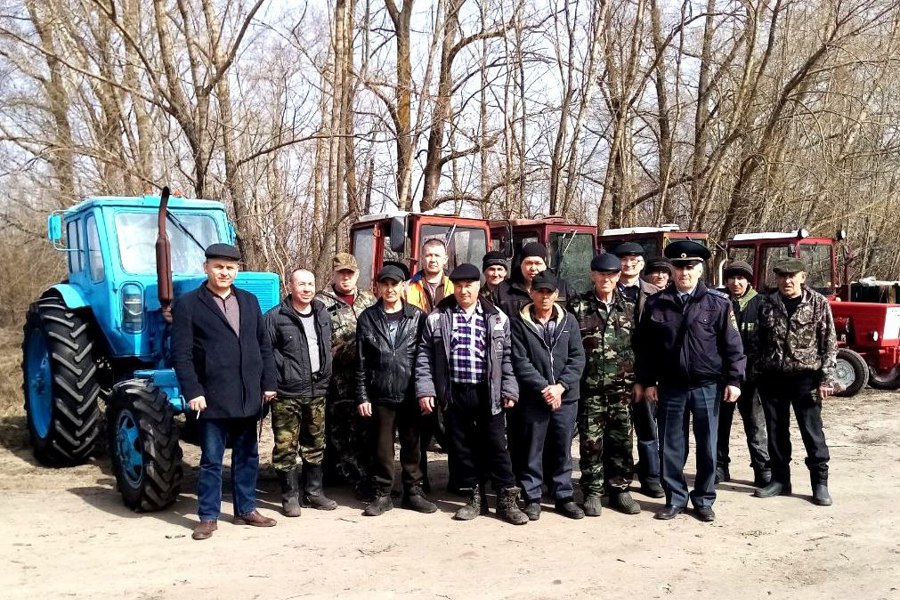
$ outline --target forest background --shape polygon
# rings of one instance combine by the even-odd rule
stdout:
[[[279,272],[307,264],[324,277],[333,251],[348,249],[347,229],[358,216],[372,212],[435,209],[493,219],[555,215],[604,227],[675,223],[720,241],[744,231],[807,229],[825,237],[846,229],[853,275],[900,276],[900,195],[900,3],[896,0],[99,0],[0,0],[0,327],[19,326],[28,303],[62,273],[62,259],[45,240],[46,215],[90,195],[139,195],[167,184],[188,196],[221,199],[235,220],[249,268]]]

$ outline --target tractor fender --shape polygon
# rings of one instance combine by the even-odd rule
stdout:
[[[66,307],[70,309],[76,309],[88,306],[88,303],[78,288],[70,284],[64,283],[59,283],[52,286],[45,292],[43,296],[47,296],[51,292],[55,291],[60,295]]]

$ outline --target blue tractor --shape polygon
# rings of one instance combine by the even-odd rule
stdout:
[[[68,277],[45,291],[29,308],[24,329],[23,352],[24,395],[29,431],[36,458],[44,465],[61,467],[84,463],[101,442],[105,429],[117,485],[127,506],[140,511],[160,510],[175,501],[180,491],[182,454],[175,415],[188,412],[170,361],[171,304],[178,296],[203,284],[206,278],[203,269],[205,247],[215,242],[235,243],[235,233],[221,202],[171,197],[166,187],[160,196],[126,197],[93,197],[48,218],[49,240],[67,255]],[[273,273],[240,272],[234,284],[256,295],[264,312],[279,300],[279,278]],[[105,425],[102,411],[106,405]]]

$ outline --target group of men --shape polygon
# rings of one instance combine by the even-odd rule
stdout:
[[[709,249],[691,240],[670,243],[662,256],[645,261],[642,246],[630,242],[591,260],[591,290],[577,295],[548,269],[547,249],[537,242],[522,246],[509,269],[502,253],[488,252],[481,267],[462,263],[447,273],[448,255],[443,241],[434,237],[422,246],[420,271],[411,275],[398,263],[387,263],[375,276],[375,294],[356,289],[359,268],[351,254],[337,254],[331,284],[318,291],[313,273],[301,268],[290,274],[286,299],[263,316],[255,297],[232,285],[241,257],[235,247],[217,243],[206,250],[207,282],[175,303],[173,341],[174,366],[190,409],[199,412],[202,457],[198,489],[199,518],[193,538],[206,540],[216,530],[221,500],[222,464],[226,440],[231,440],[235,522],[265,528],[276,523],[256,510],[257,422],[265,406],[271,406],[274,441],[272,460],[282,488],[282,513],[289,517],[301,516],[301,505],[329,511],[337,505],[324,494],[324,482],[350,482],[368,503],[363,514],[376,517],[393,508],[394,442],[399,439],[403,507],[427,514],[438,509],[428,498],[427,451],[437,427],[443,426],[451,489],[466,498],[453,518],[466,521],[488,512],[487,485],[497,494],[497,517],[519,526],[540,518],[545,489],[557,512],[572,519],[601,515],[603,495],[610,508],[631,515],[642,511],[628,489],[636,473],[642,494],[666,500],[655,516],[665,521],[685,511],[690,503],[700,521],[714,521],[715,484],[730,479],[728,443],[735,405],[743,418],[758,497],[791,494],[789,412],[793,406],[804,442],[815,504],[832,504],[827,488],[828,450],[822,429],[821,401],[834,391],[836,337],[826,298],[805,286],[805,267],[798,258],[785,259],[774,267],[777,289],[766,295],[751,289],[752,267],[736,260],[725,267],[726,293],[708,288],[702,280]],[[690,494],[684,476],[691,420],[695,437],[696,479]],[[582,504],[576,503],[571,451],[575,431],[579,438]],[[637,434],[638,464],[631,452]]]

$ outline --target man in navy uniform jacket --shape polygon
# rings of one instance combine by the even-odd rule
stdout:
[[[656,514],[656,519],[671,520],[686,509],[689,497],[693,504],[697,518],[706,522],[714,521],[715,481],[718,413],[720,396],[726,402],[735,402],[740,394],[740,384],[744,377],[746,358],[730,301],[724,294],[707,288],[700,280],[704,261],[710,257],[709,249],[698,243],[686,240],[668,244],[664,255],[673,262],[674,272],[673,285],[648,299],[634,336],[636,385],[636,395],[642,395],[647,401],[659,403],[658,419],[662,482],[667,505]],[[683,472],[688,453],[687,420],[689,414],[693,416],[693,426],[696,445],[696,476],[694,489],[689,495]]]

